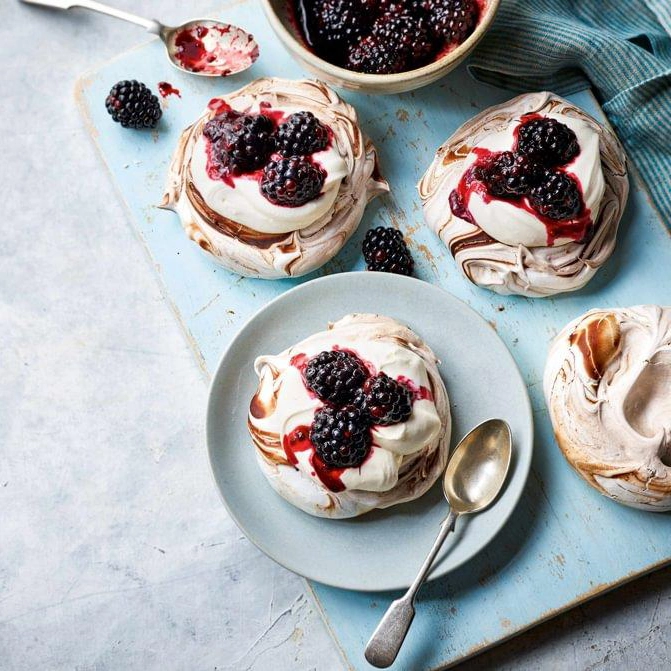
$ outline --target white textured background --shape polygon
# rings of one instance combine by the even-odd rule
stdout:
[[[0,669],[122,669],[341,670],[344,666],[299,579],[276,565],[247,542],[221,507],[207,465],[203,428],[206,385],[155,278],[74,106],[73,82],[83,71],[146,38],[141,29],[81,10],[61,14],[22,5],[16,0],[0,0],[0,52],[1,60],[0,171],[4,208],[0,253]],[[475,669],[670,669],[668,641],[671,636],[671,569],[647,577],[547,624],[463,666]],[[211,1],[117,0],[115,5],[172,23],[211,12]]]

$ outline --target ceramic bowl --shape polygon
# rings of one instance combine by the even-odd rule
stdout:
[[[261,0],[268,21],[284,46],[301,65],[327,83],[336,86],[368,93],[390,94],[410,91],[427,85],[441,78],[460,64],[474,48],[489,28],[496,14],[500,0],[483,0],[480,20],[475,30],[464,43],[426,66],[405,72],[394,74],[367,74],[355,72],[332,64],[315,55],[306,45],[292,17],[290,9],[290,0]]]

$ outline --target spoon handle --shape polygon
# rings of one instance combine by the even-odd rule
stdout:
[[[69,9],[75,7],[85,8],[123,20],[143,26],[147,31],[158,34],[161,27],[156,21],[143,18],[134,14],[111,7],[95,0],[21,0],[26,3],[61,9]]]
[[[414,603],[417,592],[423,583],[446,537],[453,530],[458,514],[452,510],[442,524],[438,535],[417,576],[405,594],[400,598],[392,602],[367,644],[364,654],[367,661],[377,668],[385,668],[391,665],[396,658],[409,629],[415,614]]]

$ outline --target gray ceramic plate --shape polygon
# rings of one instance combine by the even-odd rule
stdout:
[[[381,273],[355,272],[333,275],[307,282],[279,296],[249,320],[226,350],[212,379],[207,416],[207,437],[211,467],[225,506],[246,536],[271,558],[300,575],[337,587],[369,591],[405,588],[412,581],[448,510],[438,485],[418,500],[347,520],[328,520],[307,515],[278,496],[266,482],[257,465],[246,424],[248,405],[257,385],[252,366],[255,357],[264,353],[277,353],[350,312],[374,312],[387,315],[409,325],[429,344],[441,361],[440,369],[450,397],[453,420],[452,446],[472,427],[493,416],[508,420],[515,440],[511,471],[503,493],[488,511],[458,520],[456,533],[449,537],[430,577],[437,578],[456,568],[478,553],[507,521],[521,494],[530,468],[533,440],[532,414],[526,387],[510,353],[489,324],[469,307],[440,288],[415,279]]]

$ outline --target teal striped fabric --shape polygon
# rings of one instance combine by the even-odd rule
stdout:
[[[492,27],[474,53],[469,65],[470,74],[481,80],[495,85],[522,91],[549,90],[559,94],[571,93],[591,85],[611,123],[615,128],[631,159],[644,179],[667,226],[671,227],[671,0],[502,0],[498,15]]]

